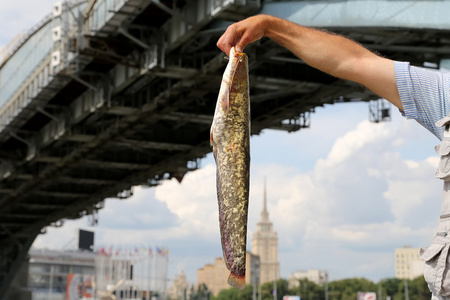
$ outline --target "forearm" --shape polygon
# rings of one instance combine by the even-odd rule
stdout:
[[[395,77],[394,64],[392,60],[383,58],[373,53],[352,40],[335,34],[298,25],[285,20],[278,19],[267,15],[265,19],[265,35],[289,50],[311,66],[336,77],[353,81],[361,84],[365,86],[381,97],[385,98],[399,108],[403,109],[396,85]]]
[[[344,37],[335,34],[298,25],[285,20],[276,19],[268,15],[265,35],[289,50],[304,61],[309,65],[337,77],[356,81],[352,65],[352,61],[368,56],[376,55],[358,44]]]

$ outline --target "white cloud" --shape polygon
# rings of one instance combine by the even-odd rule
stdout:
[[[218,234],[218,208],[215,186],[215,166],[210,164],[205,166],[203,169],[185,175],[181,184],[174,179],[166,181],[156,188],[155,197],[161,201],[166,203],[171,212],[175,214],[179,219],[183,234],[208,238]]]
[[[369,145],[379,145],[376,141],[384,138],[389,135],[389,130],[385,124],[377,124],[376,126],[368,121],[364,121],[357,125],[357,130],[350,131],[336,141],[326,160],[328,168],[343,161],[350,158],[350,156],[356,152],[360,152],[360,156],[365,153],[361,151],[358,151],[365,146]]]

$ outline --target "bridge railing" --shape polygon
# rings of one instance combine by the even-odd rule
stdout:
[[[0,71],[0,107],[10,100],[14,94],[24,83],[34,71],[50,53],[53,46],[51,28],[57,26],[58,20],[50,20],[45,24],[32,36],[5,62]]]
[[[53,8],[53,12],[40,23],[40,28],[34,31],[15,51],[2,65],[0,71],[0,134],[19,115],[33,102],[40,102],[36,98],[52,81],[55,75],[67,66],[69,58],[67,36],[71,29],[77,26],[77,21],[76,16],[83,7],[84,1],[76,2],[57,2]],[[42,104],[40,103],[35,103],[34,108]],[[66,9],[62,6],[66,4]]]
[[[101,0],[95,2],[95,5],[89,12],[84,23],[84,33],[89,34],[95,35],[104,25],[107,22],[114,16],[115,12],[119,10],[128,0]]]

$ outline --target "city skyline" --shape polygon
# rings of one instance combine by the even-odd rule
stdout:
[[[332,105],[317,109],[312,115],[311,128],[292,133],[265,130],[251,139],[251,180],[248,241],[254,232],[261,208],[263,177],[267,176],[268,208],[278,233],[281,277],[287,279],[290,273],[298,269],[328,269],[331,280],[354,277],[366,277],[374,281],[388,277],[394,277],[394,249],[404,244],[416,247],[428,247],[438,223],[442,183],[433,177],[438,159],[433,148],[439,141],[414,121],[403,119],[395,108],[391,109],[392,122],[376,124],[368,122],[368,104],[363,103]],[[190,283],[194,281],[197,268],[221,255],[215,188],[215,163],[209,153],[197,171],[188,173],[180,184],[174,180],[168,181],[153,189],[135,187],[133,197],[127,200],[107,199],[105,208],[100,211],[98,226],[90,227],[86,218],[66,222],[62,228],[47,228],[47,234],[38,237],[33,246],[60,249],[72,244],[76,228],[96,231],[96,247],[108,247],[118,240],[121,244],[148,247],[166,246],[171,252],[170,279],[184,269]],[[6,45],[15,35],[28,29],[50,12],[55,1],[40,1],[39,5],[29,0],[5,3],[0,13],[0,47]]]

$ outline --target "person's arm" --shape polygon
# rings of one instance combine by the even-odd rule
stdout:
[[[298,25],[289,21],[266,15],[258,15],[230,25],[216,44],[223,51],[228,54],[232,46],[236,46],[236,50],[242,52],[246,45],[260,39],[264,36],[268,37],[289,50],[312,67],[316,68],[336,77],[353,81],[363,85],[381,97],[386,99],[403,111],[403,106],[397,88],[393,61],[379,56],[375,54],[358,44],[344,37],[330,33]]]

